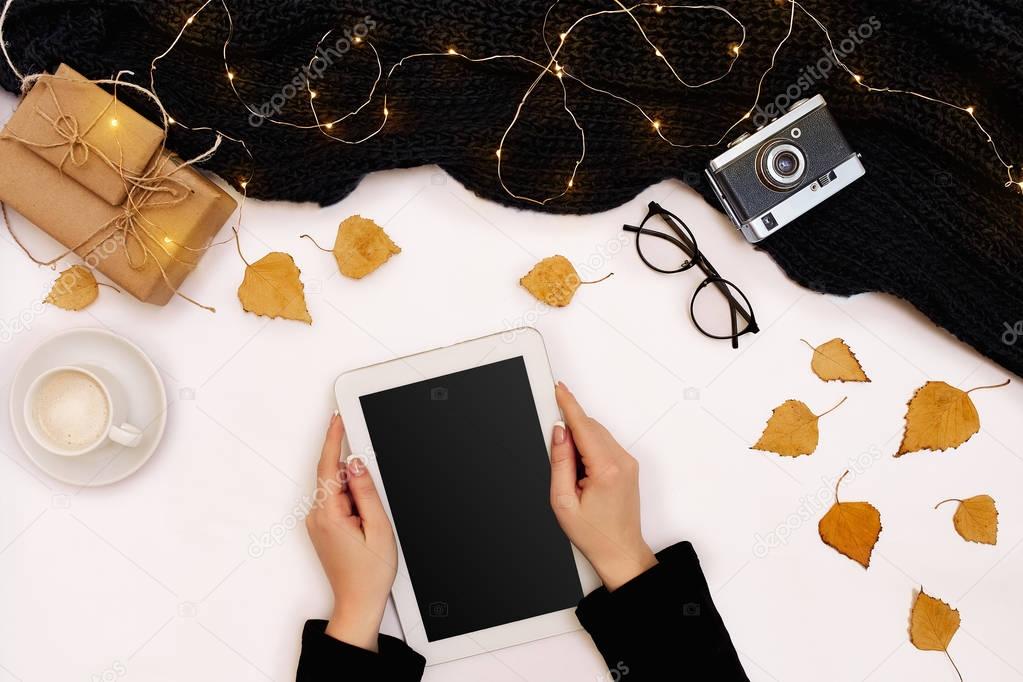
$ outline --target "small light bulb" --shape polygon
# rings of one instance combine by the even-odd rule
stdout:
[[[973,106],[969,106],[967,107],[966,108],[966,112],[971,115],[975,114],[975,109]]]
[[[168,117],[167,121],[169,125],[173,125],[177,122],[176,121],[174,118],[170,117]]]
[[[318,93],[315,91],[310,90],[309,92],[310,96],[311,99],[315,99],[317,97]]]
[[[740,46],[738,45],[733,45],[731,49],[731,52],[736,56],[738,56],[740,52]]]
[[[652,125],[655,130],[659,132],[661,125],[660,121],[655,120]]]
[[[747,112],[742,118],[742,120],[745,120],[750,118],[752,112]]]
[[[1023,190],[1023,181],[1021,181],[1016,183],[1022,192]]]
[[[357,36],[356,35],[353,39],[353,42],[356,44],[360,44],[362,41],[361,37]]]
[[[499,147],[496,151],[496,155],[500,160],[502,153],[502,151]]]
[[[568,183],[568,188],[571,189],[574,185],[574,180],[570,179]]]
[[[660,58],[664,56],[663,55],[660,50],[655,48],[655,55]]]
[[[120,121],[116,118],[111,118],[110,123],[111,127],[118,127]]]
[[[854,81],[858,84],[862,83],[862,76],[858,74],[854,74],[853,77]]]
[[[658,14],[659,13],[663,11],[663,7],[659,4],[655,5],[655,10]]]
[[[246,189],[248,184],[248,182],[244,180],[240,182],[240,186],[242,189]]]
[[[235,77],[235,75],[233,71],[228,71],[228,79],[231,81],[233,81]]]
[[[389,108],[385,106],[383,110],[383,111],[385,117],[389,116],[390,112]]]
[[[561,41],[564,42],[566,39],[568,35],[566,32],[562,32],[559,36]]]
[[[194,22],[195,18],[195,16],[193,15],[188,18],[186,22],[187,24],[191,24]]]
[[[453,55],[457,54],[455,49],[453,48],[449,48],[447,52],[449,55]]]
[[[170,237],[166,236],[165,236],[163,240],[164,243],[168,244],[172,243],[172,239]]]
[[[329,122],[325,124],[325,128],[328,130],[330,130],[332,129],[334,125],[332,122]]]

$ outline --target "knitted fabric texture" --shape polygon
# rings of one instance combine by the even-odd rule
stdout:
[[[1005,173],[969,116],[908,96],[866,93],[826,59],[827,40],[810,19],[797,12],[795,30],[766,81],[760,105],[822,93],[853,148],[862,154],[867,176],[760,245],[794,281],[813,290],[841,295],[877,290],[906,299],[939,325],[1017,374],[1023,373],[1023,338],[1009,332],[1023,316],[1023,197],[1004,186]],[[452,56],[412,60],[396,72],[389,90],[390,121],[381,134],[358,146],[333,142],[318,132],[258,123],[229,91],[220,54],[228,23],[219,2],[213,1],[156,71],[156,88],[173,116],[186,124],[211,126],[248,141],[256,159],[249,193],[256,198],[334,203],[352,191],[365,173],[434,163],[482,197],[519,208],[537,208],[509,196],[498,183],[495,152],[525,90],[538,71],[513,59],[474,64]],[[364,101],[377,71],[369,42],[379,50],[385,73],[403,55],[456,48],[473,57],[515,52],[544,63],[548,53],[540,31],[549,0],[433,2],[373,1],[236,0],[230,3],[235,24],[229,56],[239,90],[250,105],[296,122],[312,123],[307,94],[289,87],[327,29],[336,30],[326,45],[356,29],[368,32],[362,45],[341,50],[314,86],[325,118],[351,111]],[[871,85],[907,88],[973,107],[1011,164],[1023,162],[1018,113],[1023,110],[1023,4],[1016,0],[802,0],[829,27],[845,61]],[[560,61],[594,86],[625,93],[662,121],[664,134],[682,143],[712,143],[750,107],[760,75],[787,29],[790,5],[766,0],[721,0],[746,26],[750,36],[732,73],[720,82],[695,90],[678,84],[624,15],[603,15],[572,32]],[[129,69],[146,85],[150,60],[166,49],[199,2],[128,0],[17,0],[6,26],[10,52],[24,73],[54,69],[62,60],[93,79]],[[572,191],[543,210],[567,213],[598,212],[619,205],[662,178],[680,178],[717,205],[701,172],[725,145],[677,149],[660,140],[634,108],[566,81],[573,110],[586,131],[587,154]],[[504,181],[518,194],[542,198],[562,190],[581,148],[556,80],[548,78],[534,94],[503,148]],[[688,82],[701,82],[722,73],[741,31],[719,11],[637,9],[652,39]],[[546,40],[556,46],[559,32],[588,10],[617,8],[613,2],[565,1],[553,7]],[[332,131],[353,140],[378,127],[383,106],[379,91],[375,101]],[[233,183],[248,172],[248,159],[235,147],[227,145],[207,166]],[[175,128],[168,145],[184,156],[207,146],[210,138]],[[0,72],[3,87],[15,91],[19,84],[5,66]],[[757,282],[739,281],[740,285],[756,299]],[[731,134],[751,129],[756,116]]]

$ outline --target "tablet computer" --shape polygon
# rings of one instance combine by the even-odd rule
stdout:
[[[364,458],[397,534],[399,565],[392,593],[406,642],[426,657],[429,665],[579,629],[573,610],[582,597],[600,584],[595,572],[561,530],[550,506],[550,438],[555,422],[561,419],[546,351],[540,332],[526,328],[489,336],[347,372],[337,379],[335,389],[352,455]]]

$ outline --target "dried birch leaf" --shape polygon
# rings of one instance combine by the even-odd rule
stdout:
[[[74,265],[61,272],[50,291],[45,301],[65,310],[74,311],[82,310],[92,304],[98,298],[98,284],[93,274],[89,268],[79,265]]]
[[[1009,384],[1007,380],[996,386],[983,386],[964,391],[940,381],[930,381],[916,391],[908,405],[904,435],[895,457],[925,449],[940,451],[951,448],[955,448],[969,440],[980,428],[979,416],[973,402],[968,394],[975,390],[1000,387]]]
[[[762,435],[752,449],[768,451],[784,456],[796,456],[813,454],[817,447],[819,438],[818,420],[835,409],[845,401],[845,397],[837,405],[820,415],[813,414],[804,402],[790,399],[774,409]]]
[[[954,501],[959,503],[953,517],[953,523],[958,534],[966,540],[984,544],[995,545],[997,541],[997,530],[998,512],[993,498],[986,494],[982,494],[962,500],[954,499],[945,500],[936,504],[935,509],[947,502]]]
[[[843,339],[835,338],[816,347],[803,340],[814,351],[811,363],[811,370],[823,381],[861,382],[870,382],[861,365],[853,352]]]
[[[281,252],[271,252],[256,262],[247,265],[243,281],[238,290],[238,297],[245,311],[274,318],[282,318],[300,321],[311,324],[312,320],[307,308],[304,293],[304,287],[300,280],[300,271],[291,255]]]
[[[541,259],[525,276],[520,279],[520,284],[538,300],[553,307],[563,307],[569,304],[580,285],[597,283],[611,276],[612,272],[598,280],[591,282],[582,281],[572,263],[561,254]]]
[[[821,519],[818,528],[821,541],[868,569],[872,552],[882,529],[879,511],[868,502],[839,502],[838,497],[838,487],[842,479],[848,474],[847,470],[836,484],[835,492],[836,502]]]
[[[914,646],[920,650],[944,652],[962,681],[962,676],[948,652],[949,643],[960,626],[960,613],[944,602],[928,595],[921,588],[911,610],[910,625],[910,639]]]
[[[387,261],[392,255],[400,253],[401,249],[391,239],[381,227],[371,220],[355,215],[344,220],[339,226],[333,250],[341,274],[349,278],[360,279],[374,271]]]

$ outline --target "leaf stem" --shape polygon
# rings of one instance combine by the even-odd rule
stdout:
[[[992,385],[979,386],[964,392],[968,394],[974,391],[979,390],[990,389],[1004,387],[1010,383],[1010,379],[1006,379],[1003,383]]]
[[[806,339],[800,338],[800,340],[815,352],[817,352],[817,348],[808,342]]]
[[[962,503],[962,500],[957,498],[951,498],[944,500],[935,505],[934,509],[937,509],[942,505],[948,502],[952,502],[953,501]]]
[[[840,485],[842,481],[848,474],[850,470],[846,470],[839,478],[836,482],[835,489],[835,503],[840,504],[838,496],[838,490]]]
[[[828,414],[836,409],[847,400],[847,396],[841,399],[837,404],[828,410],[821,414],[816,416],[819,419]]]
[[[589,281],[580,281],[580,285],[600,283],[614,275],[615,273],[611,272],[597,280]]]
[[[122,293],[120,289],[113,285],[107,283],[101,282],[97,282],[98,287],[99,286],[104,286],[112,289],[118,293]]]
[[[303,234],[299,237],[308,239],[320,250],[326,252],[332,252],[332,250],[320,246],[312,236],[307,234]]]
[[[247,261],[242,253],[240,243],[240,236],[237,228],[232,225],[232,231],[233,229],[236,245],[237,251],[241,259],[246,265],[248,268],[252,265]]]
[[[953,666],[959,678],[960,682],[963,682],[963,677],[957,666],[951,657],[946,647],[944,651],[948,659]]]

